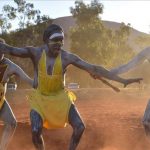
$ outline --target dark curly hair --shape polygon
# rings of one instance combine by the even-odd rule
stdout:
[[[47,42],[50,36],[54,33],[59,32],[63,32],[63,30],[60,26],[55,24],[52,24],[48,26],[45,30],[43,34],[43,39],[44,43],[48,43]]]

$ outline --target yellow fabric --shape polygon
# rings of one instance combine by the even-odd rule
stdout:
[[[0,67],[1,72],[1,76],[0,79],[1,77],[0,82],[0,109],[1,109],[4,103],[5,99],[6,90],[7,84],[5,83],[6,84],[2,83],[3,81],[2,82],[4,74],[8,66],[7,64],[1,64]]]
[[[62,70],[61,58],[59,54],[57,58],[56,57],[55,63],[53,69],[52,76],[47,74],[46,65],[46,55],[44,50],[42,56],[42,57],[39,63],[38,82],[39,82],[38,85],[38,90],[39,90],[41,94],[48,95],[51,93],[54,93],[62,89],[63,89],[63,85]]]
[[[41,116],[43,120],[43,125],[44,127],[49,129],[65,127],[68,122],[68,114],[71,104],[76,98],[73,92],[67,91],[64,90],[63,80],[62,73],[62,68],[61,55],[58,55],[55,61],[55,62],[52,75],[48,75],[47,73],[46,64],[46,55],[44,49],[43,52],[39,62],[38,75],[38,87],[37,89],[32,91],[29,95],[29,101],[32,109],[36,110]]]
[[[0,84],[0,109],[1,109],[4,103],[6,91],[6,83],[4,86],[1,82]]]

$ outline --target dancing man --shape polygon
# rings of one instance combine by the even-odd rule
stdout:
[[[75,99],[75,95],[71,92],[64,89],[65,78],[65,74],[68,66],[71,64],[89,73],[94,79],[98,79],[110,86],[114,88],[110,83],[103,79],[103,77],[112,80],[125,84],[123,85],[125,86],[134,82],[140,82],[141,78],[131,79],[123,79],[118,76],[113,74],[101,66],[94,65],[87,62],[83,60],[78,56],[62,49],[63,44],[64,40],[64,34],[63,29],[59,26],[55,24],[50,24],[52,25],[48,26],[44,32],[43,37],[44,45],[37,47],[27,47],[21,48],[13,47],[9,45],[0,43],[0,52],[20,57],[26,57],[31,58],[34,68],[34,88],[33,92],[29,94],[29,100],[31,107],[30,117],[31,121],[32,135],[32,139],[35,146],[37,150],[45,150],[45,148],[42,135],[42,131],[43,127],[50,129],[56,128],[60,128],[65,127],[67,123],[70,124],[73,129],[73,133],[70,141],[69,150],[75,150],[85,129],[85,126],[77,109],[73,102]]]
[[[8,103],[5,97],[7,85],[7,83],[9,80],[9,78],[13,75],[19,76],[22,79],[28,82],[31,86],[33,85],[33,81],[25,73],[20,67],[8,59],[4,57],[4,54],[0,52],[0,118],[4,123],[4,130],[3,130],[1,139],[0,144],[0,150],[6,150],[11,139],[15,131],[17,123],[16,119],[9,104]],[[0,43],[4,43],[6,42],[2,39],[0,39]]]

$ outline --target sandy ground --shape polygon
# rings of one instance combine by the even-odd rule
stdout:
[[[78,147],[78,150],[150,150],[150,137],[149,139],[145,136],[144,129],[141,122],[143,115],[147,102],[150,97],[150,93],[149,90],[133,89],[124,89],[119,93],[106,89],[81,89],[74,92],[78,95],[78,99],[75,103],[86,125],[86,129],[81,141]],[[29,107],[24,95],[29,91],[18,90],[18,93],[14,92],[9,92],[7,96],[18,121],[18,126],[16,130],[15,134],[9,146],[8,150],[35,150],[31,141],[31,136],[29,120]],[[56,130],[43,130],[43,136],[45,140],[46,150],[67,150],[72,131],[71,126],[65,127],[67,128]],[[0,128],[0,134],[2,129],[2,125]]]

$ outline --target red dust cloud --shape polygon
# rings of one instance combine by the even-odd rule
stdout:
[[[150,150],[150,138],[146,137],[142,123],[142,119],[145,108],[149,98],[150,98],[150,94],[149,90],[137,89],[122,89],[120,93],[117,93],[110,89],[80,89],[76,91],[77,99],[75,103],[86,125],[86,129],[81,140],[77,149],[80,150]],[[15,92],[9,92],[7,98],[15,114],[18,121],[18,125],[14,136],[10,144],[8,149],[15,150],[35,150],[31,140],[31,132],[29,120],[29,113],[30,109],[28,103],[26,99],[26,93],[29,91],[19,90]],[[72,132],[71,126],[69,126],[63,129],[53,130],[43,130],[43,135],[45,142],[46,146],[46,150],[50,149],[55,150],[60,150],[68,148],[69,142]],[[0,132],[2,132],[2,127],[1,125]]]

